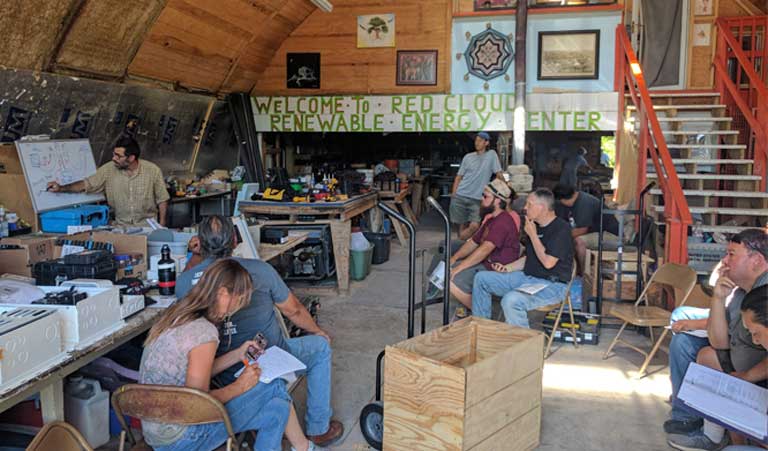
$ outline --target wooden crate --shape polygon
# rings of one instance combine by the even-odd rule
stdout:
[[[541,332],[510,326],[504,323],[471,317],[386,348],[384,371],[384,426],[383,449],[392,451],[413,450],[528,450],[538,446],[540,437],[542,379],[544,336]]]

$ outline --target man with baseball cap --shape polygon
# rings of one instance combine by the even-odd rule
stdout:
[[[452,189],[452,197],[449,212],[452,223],[459,224],[459,238],[468,240],[479,227],[482,217],[479,213],[480,204],[484,188],[494,174],[498,179],[503,180],[499,158],[495,151],[488,148],[490,144],[490,135],[484,131],[476,134],[474,143],[475,151],[465,155],[461,163],[458,173],[455,178]]]
[[[494,264],[506,265],[518,259],[520,246],[519,228],[511,216],[506,211],[507,205],[510,200],[511,190],[505,182],[496,179],[486,185],[482,191],[479,211],[480,217],[490,216],[471,237],[451,257],[452,270],[451,274],[450,293],[467,308],[472,308],[472,288],[474,277],[478,272],[491,270]]]

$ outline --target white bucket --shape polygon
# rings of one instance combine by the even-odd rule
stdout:
[[[72,377],[66,385],[64,398],[65,416],[66,421],[75,427],[94,449],[109,442],[109,394],[106,390],[102,390],[98,381],[91,379]]]

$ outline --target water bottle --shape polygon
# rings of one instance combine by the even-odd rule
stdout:
[[[176,275],[176,264],[174,259],[170,255],[170,247],[166,244],[161,247],[161,258],[158,263],[158,282],[160,295],[167,296],[175,295]]]

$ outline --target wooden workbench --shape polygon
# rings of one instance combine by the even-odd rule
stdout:
[[[289,236],[287,241],[285,243],[277,244],[271,244],[261,243],[258,248],[259,258],[266,262],[297,246],[303,242],[309,237],[309,233],[300,233],[300,234]]]
[[[127,319],[124,327],[89,346],[83,349],[70,352],[64,360],[32,379],[21,383],[0,394],[0,412],[4,411],[36,393],[40,393],[42,416],[45,423],[59,420],[64,422],[64,401],[63,382],[64,378],[98,358],[117,348],[150,328],[165,309],[150,307]]]
[[[259,216],[257,223],[264,225],[301,225],[328,224],[330,225],[339,292],[346,293],[349,289],[349,249],[351,234],[351,219],[375,207],[378,197],[377,192],[370,192],[340,202],[282,203],[267,201],[241,201],[239,205],[240,212],[247,216]],[[300,220],[300,216],[312,216],[310,220]],[[281,219],[275,216],[288,216]]]
[[[396,211],[400,211],[405,217],[415,225],[419,223],[412,209],[408,200],[408,196],[412,194],[412,186],[410,185],[405,189],[398,192],[390,191],[379,191],[379,197],[381,201]],[[396,219],[391,219],[392,226],[402,247],[408,247],[408,232],[404,225]]]

